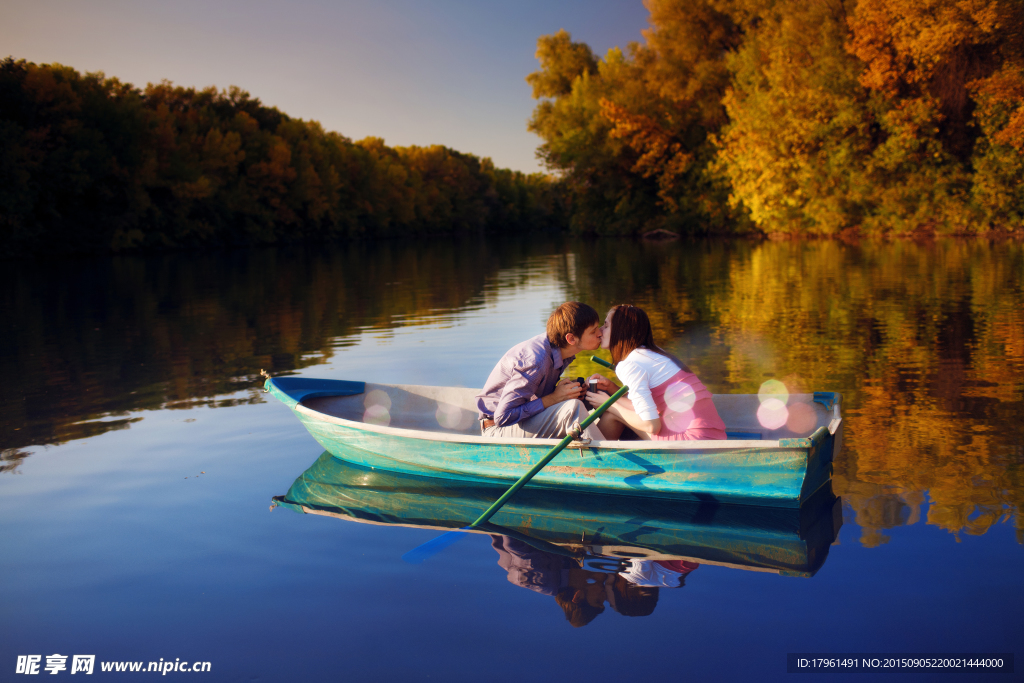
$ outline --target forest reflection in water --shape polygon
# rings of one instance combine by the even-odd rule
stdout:
[[[1021,517],[1024,425],[1024,247],[1018,243],[954,240],[927,242],[763,242],[727,241],[648,243],[619,240],[551,241],[397,243],[103,259],[6,268],[2,287],[7,329],[0,344],[0,365],[9,386],[0,402],[0,434],[5,470],[14,471],[29,446],[64,442],[131,425],[129,412],[261,401],[259,369],[278,374],[324,364],[361,333],[390,334],[399,328],[458,322],[495,299],[495,292],[542,279],[601,310],[614,303],[631,302],[649,310],[659,339],[688,362],[713,392],[755,393],[767,377],[783,381],[791,392],[834,390],[844,393],[845,449],[836,464],[834,490],[852,507],[864,546],[885,543],[886,529],[919,522],[927,504],[926,522],[954,533],[982,534],[995,523],[1012,521],[1024,543]],[[537,332],[547,311],[538,311]]]

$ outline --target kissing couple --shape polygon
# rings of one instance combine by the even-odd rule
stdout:
[[[594,441],[617,440],[633,436],[647,440],[681,440],[726,439],[725,427],[706,387],[684,363],[655,343],[649,317],[641,308],[627,304],[613,306],[602,321],[594,308],[581,302],[565,302],[549,316],[545,332],[509,348],[491,372],[477,401],[482,436],[506,438],[561,438],[569,434]],[[609,348],[617,377],[629,388],[628,393],[608,408],[597,422],[580,431],[579,426],[591,409],[603,404],[619,387],[597,372],[588,379],[596,384],[596,391],[590,391],[574,379],[561,377],[579,352]]]

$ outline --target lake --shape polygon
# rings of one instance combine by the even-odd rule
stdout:
[[[611,679],[782,680],[792,653],[997,654],[1024,652],[1024,244],[978,240],[862,242],[572,240],[548,236],[529,240],[396,242],[6,264],[2,277],[3,322],[0,363],[8,388],[0,400],[0,615],[0,680],[20,680],[19,669],[73,676],[74,655],[94,655],[94,676],[112,680],[148,680],[150,661],[171,676],[213,681],[276,680],[607,680]],[[417,505],[469,509],[491,494],[421,481],[370,480],[327,456],[286,407],[263,393],[260,372],[376,382],[479,387],[505,349],[542,331],[548,313],[564,300],[585,300],[603,313],[613,303],[634,303],[649,311],[658,341],[683,359],[714,393],[755,393],[768,379],[782,382],[790,392],[837,391],[843,394],[844,433],[831,484],[842,517],[833,519],[828,505],[810,521],[826,535],[808,551],[801,519],[752,520],[743,510],[668,510],[686,538],[665,542],[694,548],[676,584],[639,590],[608,567],[585,565],[508,535],[472,535],[416,565],[401,557],[440,532],[393,522]],[[577,509],[583,545],[600,543],[593,534],[637,517],[614,504],[528,495],[520,504],[563,512],[563,540],[571,536]],[[331,504],[369,523],[277,505],[301,479],[323,475],[370,496]],[[974,680],[979,670],[933,669],[914,680]],[[830,670],[805,679],[866,680],[861,674]],[[907,680],[906,671],[874,672],[870,680]],[[722,536],[741,526],[747,535],[723,549]],[[180,663],[209,663],[208,672],[181,672]],[[144,672],[102,670],[141,661]],[[807,560],[794,571],[786,548]],[[1012,673],[989,673],[984,680],[1012,680]]]

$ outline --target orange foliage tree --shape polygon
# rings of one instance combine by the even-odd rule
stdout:
[[[854,228],[876,233],[926,231],[970,233],[993,229],[1024,230],[1024,105],[1024,4],[1014,0],[647,0],[651,24],[643,40],[596,60],[585,46],[554,35],[540,39],[542,70],[529,78],[561,85],[543,91],[530,129],[542,136],[541,157],[575,188],[573,212],[589,214],[573,226],[584,231],[639,232],[658,226],[679,232],[742,231],[752,224],[766,233],[831,234]],[[594,202],[606,209],[604,221],[594,219],[586,209]],[[630,222],[619,217],[627,209],[637,218]]]

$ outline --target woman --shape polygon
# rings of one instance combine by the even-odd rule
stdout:
[[[685,440],[726,439],[725,426],[714,405],[710,393],[702,383],[685,365],[655,344],[649,318],[643,310],[631,305],[618,305],[609,310],[602,331],[602,348],[610,348],[617,375],[629,388],[627,395],[608,408],[600,420],[599,427],[607,439],[617,440],[627,425],[643,440]],[[601,375],[596,374],[590,379],[597,379],[599,391],[587,393],[587,399],[594,408],[604,402],[617,387]]]

